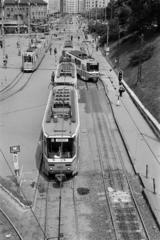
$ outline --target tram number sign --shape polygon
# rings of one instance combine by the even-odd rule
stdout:
[[[10,153],[15,153],[20,152],[20,145],[16,145],[18,146],[10,146]]]
[[[56,142],[68,142],[68,139],[62,138],[58,138],[57,137]]]

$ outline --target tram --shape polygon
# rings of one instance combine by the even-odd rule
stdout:
[[[74,51],[69,51],[65,52],[65,56],[71,60],[71,62],[75,63],[77,68],[77,74],[82,80],[87,81],[93,81],[95,84],[99,79],[100,75],[99,68],[99,63],[93,58],[89,56],[84,52],[77,50],[72,50]]]
[[[77,91],[75,87],[71,85],[60,85],[52,88],[50,92],[42,124],[43,142],[42,140],[43,150],[43,161],[42,168],[44,173],[49,176],[50,175],[62,174],[69,175],[74,175],[78,170],[78,160],[79,146],[79,119],[78,100],[78,96]]]
[[[62,85],[70,85],[76,87],[77,87],[77,74],[76,65],[74,63],[65,61],[60,63],[59,64],[55,72],[54,83],[53,85],[55,86]]]
[[[22,71],[25,72],[31,72],[35,71],[41,62],[44,56],[45,56],[45,52],[46,52],[48,48],[50,43],[50,39],[48,38],[41,37],[41,38],[37,40],[38,39],[33,40],[32,44],[30,46],[27,50],[23,52],[22,57]]]

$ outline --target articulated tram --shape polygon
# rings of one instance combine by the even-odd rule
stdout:
[[[100,76],[99,67],[99,63],[93,58],[92,58],[85,53],[81,51],[77,50],[72,50],[74,51],[67,51],[65,54],[66,58],[70,59],[71,61],[72,62],[76,64],[77,70],[77,74],[82,80],[86,81],[90,81],[97,82]]]
[[[43,169],[44,173],[48,175],[63,174],[73,174],[73,175],[77,172],[78,164],[79,140],[79,119],[78,100],[78,96],[77,91],[75,87],[71,85],[57,85],[52,88],[50,92],[44,116],[42,124],[43,140]]]
[[[45,52],[46,52],[50,44],[50,40],[51,39],[42,37],[42,38],[34,40],[32,44],[30,46],[22,55],[22,71],[25,72],[31,72],[35,71],[41,62],[44,56],[45,56]]]

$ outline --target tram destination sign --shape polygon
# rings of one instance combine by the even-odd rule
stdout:
[[[15,153],[20,152],[20,145],[15,145],[17,146],[10,146],[10,153]]]

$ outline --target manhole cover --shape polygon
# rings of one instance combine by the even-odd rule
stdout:
[[[77,188],[77,192],[81,195],[83,195],[88,194],[90,190],[87,188]]]

